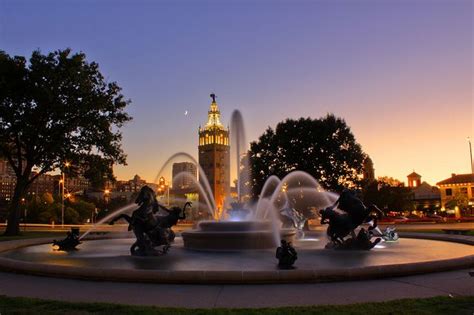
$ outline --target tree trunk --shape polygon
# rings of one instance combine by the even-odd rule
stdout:
[[[23,197],[25,193],[27,188],[28,178],[24,179],[25,178],[17,178],[17,182],[16,184],[12,201],[9,207],[8,222],[4,235],[7,236],[15,236],[20,234],[20,219],[21,215],[20,202],[21,198]]]

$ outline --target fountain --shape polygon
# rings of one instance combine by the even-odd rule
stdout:
[[[280,213],[282,209],[282,199],[286,199],[284,204],[289,205],[288,198],[298,194],[305,195],[307,199],[312,198],[319,194],[317,199],[324,198],[316,203],[313,199],[314,208],[328,206],[334,198],[323,190],[315,179],[308,174],[300,171],[292,172],[282,180],[275,176],[271,176],[264,185],[257,204],[251,205],[242,201],[242,196],[247,196],[250,192],[245,190],[242,180],[251,178],[248,166],[241,168],[240,162],[247,160],[242,158],[242,152],[247,152],[243,119],[240,111],[236,110],[232,114],[230,127],[231,143],[235,156],[237,175],[237,200],[230,205],[231,209],[225,209],[218,220],[198,222],[196,229],[182,232],[183,243],[185,248],[196,250],[230,251],[239,250],[276,248],[282,239],[287,242],[293,242],[298,229],[302,229],[304,225],[298,224],[305,220],[297,211],[285,214],[292,220],[297,223],[291,226],[281,226]],[[208,187],[207,178],[203,178],[204,187],[199,187],[200,191]],[[212,192],[208,189],[209,199],[213,199]],[[215,208],[211,213],[216,213]]]
[[[88,238],[90,232],[97,227],[117,217],[127,218],[127,214],[137,209],[137,205],[130,204],[115,211],[99,221],[88,231],[78,238],[76,230],[63,244],[61,240],[56,244],[63,249],[69,249],[81,242],[78,250],[62,251],[52,250],[51,239],[38,239],[4,242],[0,245],[0,268],[4,271],[23,272],[45,276],[66,277],[100,280],[169,283],[249,283],[310,282],[364,279],[396,276],[470,267],[474,261],[472,253],[473,241],[454,237],[444,238],[439,235],[422,236],[414,234],[400,234],[402,240],[392,227],[381,234],[382,240],[371,241],[373,231],[378,231],[374,223],[367,230],[358,226],[371,218],[368,207],[355,211],[360,206],[344,202],[345,197],[325,191],[310,174],[292,169],[285,177],[270,176],[264,184],[256,202],[252,203],[246,198],[248,186],[244,185],[250,174],[243,174],[237,162],[238,175],[236,200],[226,202],[225,211],[218,211],[209,182],[197,161],[188,153],[180,152],[171,156],[159,170],[156,182],[163,171],[174,159],[186,159],[194,162],[199,169],[201,180],[193,182],[202,198],[197,204],[206,209],[213,220],[198,221],[194,229],[184,231],[174,239],[172,251],[167,251],[175,235],[171,228],[185,214],[182,208],[169,217],[157,213],[157,223],[148,231],[135,231],[135,224],[129,224],[138,239],[122,236]],[[238,111],[234,111],[231,122],[231,135],[235,135],[234,143],[236,162],[241,160],[241,153],[247,151],[242,117]],[[306,236],[301,231],[308,220],[320,216],[323,224],[329,225],[325,234],[320,226]],[[352,249],[350,253],[326,248]],[[291,270],[296,260],[298,272]],[[356,212],[365,214],[360,217],[354,216]],[[182,173],[176,176],[190,176]],[[179,200],[184,204],[188,200]]]

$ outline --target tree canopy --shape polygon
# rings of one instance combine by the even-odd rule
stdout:
[[[413,192],[409,187],[405,187],[401,181],[388,177],[379,177],[378,180],[367,183],[363,189],[363,199],[366,204],[375,204],[385,212],[392,211],[397,211],[414,210]]]
[[[257,141],[251,143],[249,155],[252,178],[251,184],[254,198],[258,196],[266,179],[273,174],[281,178],[292,171],[299,170],[309,173],[327,190],[340,191],[346,187],[360,187],[363,162],[366,157],[360,145],[356,141],[354,136],[344,120],[330,114],[319,119],[301,118],[297,120],[289,119],[279,123],[274,130],[269,127]]]
[[[83,164],[84,169],[90,169],[86,165],[91,161],[101,160],[110,166],[114,163],[125,164],[126,157],[121,147],[122,136],[119,128],[132,118],[124,111],[129,102],[121,93],[121,88],[114,82],[107,82],[99,70],[98,63],[88,62],[84,53],[71,53],[70,48],[52,52],[44,55],[39,51],[34,51],[29,61],[22,57],[16,56],[12,57],[0,50],[0,155],[8,160],[16,175],[17,181],[9,213],[6,234],[18,234],[19,213],[18,202],[30,184],[40,175],[56,169],[62,169],[66,161],[73,161]],[[37,168],[38,172],[32,173],[33,166]]]

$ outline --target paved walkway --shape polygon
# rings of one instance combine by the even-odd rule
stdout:
[[[88,281],[42,277],[5,273],[0,273],[0,295],[29,297],[78,302],[102,302],[173,307],[200,308],[231,307],[246,308],[296,306],[327,304],[348,304],[362,302],[374,302],[405,298],[421,298],[437,296],[459,295],[474,296],[474,277],[470,277],[467,270],[455,271],[379,280],[305,284],[251,285],[171,285]]]

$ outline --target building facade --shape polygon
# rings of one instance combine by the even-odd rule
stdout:
[[[27,196],[33,196],[35,195],[40,196],[46,193],[55,194],[60,194],[62,175],[41,174],[29,185],[27,192]],[[13,197],[14,191],[16,184],[16,174],[6,160],[0,160],[0,201],[10,202]],[[80,174],[73,177],[65,176],[65,193],[75,194],[78,193],[83,192],[89,188],[90,184],[88,180]],[[31,175],[32,176],[38,175],[34,171]]]
[[[408,175],[407,174],[408,187],[413,188],[417,187],[421,185],[421,175],[420,175],[413,171],[413,172]]]
[[[229,129],[224,127],[220,120],[220,111],[216,102],[216,96],[211,93],[212,102],[208,114],[208,120],[205,126],[199,129],[199,164],[208,180],[213,194],[217,211],[214,215],[219,216],[223,209],[225,198],[228,196],[230,188],[230,154]],[[204,176],[199,173],[199,180],[201,184],[204,180]],[[204,199],[200,195],[200,201],[205,205]]]
[[[441,208],[440,192],[437,186],[432,186],[425,181],[421,182],[421,176],[415,172],[410,173],[412,174],[407,175],[408,187],[412,190],[413,194],[413,198],[415,205],[416,210],[424,212],[435,212]]]
[[[183,190],[192,188],[196,186],[195,183],[197,180],[197,168],[195,164],[190,162],[183,162],[179,163],[173,163],[172,168],[172,185],[173,189],[181,189]]]
[[[474,173],[470,174],[454,174],[449,178],[441,181],[436,184],[440,187],[441,199],[441,203],[442,209],[450,210],[454,210],[456,216],[467,215],[473,215],[474,193]]]

